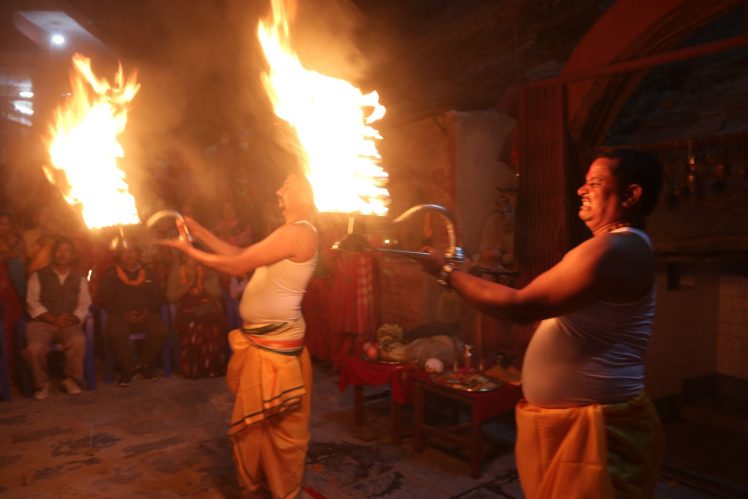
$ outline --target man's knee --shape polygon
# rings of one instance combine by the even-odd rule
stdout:
[[[86,337],[84,331],[79,327],[71,330],[70,334],[68,336],[68,342],[69,348],[81,351],[85,351],[86,345]]]

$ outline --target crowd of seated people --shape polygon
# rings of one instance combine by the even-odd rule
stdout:
[[[50,394],[50,374],[47,355],[53,342],[63,354],[64,362],[51,376],[61,369],[60,389],[70,394],[78,394],[85,385],[83,378],[83,356],[86,346],[83,325],[89,313],[104,319],[96,321],[96,356],[101,359],[106,348],[112,353],[120,387],[129,386],[137,376],[146,380],[156,380],[161,352],[168,335],[175,333],[179,371],[187,378],[224,376],[228,354],[226,339],[229,325],[227,313],[238,300],[248,276],[221,276],[188,260],[180,260],[172,250],[154,244],[140,245],[137,237],[121,238],[115,248],[112,243],[118,238],[105,231],[87,231],[67,206],[49,204],[19,215],[0,206],[0,296],[5,333],[1,350],[9,362],[10,379],[20,388],[24,384],[22,372],[30,374],[34,398],[42,401]],[[243,244],[251,242],[251,226],[241,221],[233,207],[224,209],[215,225],[228,240]],[[145,338],[141,347],[136,348],[131,335],[135,331]],[[170,302],[173,313],[170,317],[161,313]],[[148,239],[157,239],[159,234],[147,234]],[[148,229],[133,228],[134,234]]]

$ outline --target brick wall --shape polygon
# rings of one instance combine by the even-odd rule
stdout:
[[[719,304],[717,334],[717,373],[725,375],[748,380],[748,277],[733,275],[722,275],[719,282]]]
[[[419,264],[408,259],[395,257],[380,257],[379,264],[380,317],[382,324],[389,323],[397,323],[407,330],[422,324],[427,309],[426,304],[426,289],[429,284],[428,280],[429,276],[422,272]]]
[[[456,201],[455,214],[457,218],[464,248],[471,255],[477,253],[481,245],[481,237],[484,231],[486,222],[492,215],[498,212],[499,189],[517,189],[517,179],[510,167],[499,159],[506,137],[516,124],[515,120],[509,116],[495,111],[457,112],[454,117],[455,153],[455,179]],[[513,240],[513,230],[507,230],[506,238]],[[504,225],[514,225],[508,222]]]

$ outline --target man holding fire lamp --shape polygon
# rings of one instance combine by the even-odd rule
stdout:
[[[243,327],[230,333],[229,340],[233,353],[227,369],[227,384],[236,397],[229,432],[240,485],[251,493],[267,487],[274,497],[295,497],[300,491],[308,442],[312,379],[310,358],[304,343],[305,324],[301,311],[301,302],[316,265],[318,252],[318,237],[316,228],[311,223],[315,210],[311,186],[302,174],[291,174],[277,192],[285,223],[264,239],[245,248],[234,246],[222,240],[189,217],[178,223],[182,237],[162,243],[178,249],[202,264],[231,275],[243,275],[255,271],[243,293],[240,308]],[[213,253],[202,251],[189,244],[184,228],[197,240],[203,242]]]
[[[516,407],[517,432],[516,459],[522,487],[527,497],[652,497],[661,458],[662,436],[658,415],[644,390],[644,363],[649,345],[655,309],[655,260],[651,242],[642,228],[647,215],[654,209],[662,183],[662,166],[651,154],[632,150],[616,150],[599,156],[589,167],[585,184],[576,191],[581,198],[579,216],[594,236],[568,252],[560,262],[521,289],[514,289],[459,271],[437,250],[420,259],[424,268],[482,312],[495,317],[519,323],[540,322],[528,346],[522,371],[524,397]]]

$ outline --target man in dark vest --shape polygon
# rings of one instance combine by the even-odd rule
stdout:
[[[135,373],[148,382],[156,379],[154,366],[168,333],[167,327],[161,317],[161,309],[164,302],[164,293],[156,273],[144,266],[140,260],[141,250],[133,238],[121,242],[116,251],[116,265],[107,271],[103,277],[99,294],[101,305],[108,313],[105,333],[108,337],[120,374],[118,383],[122,388],[131,385]],[[144,349],[136,366],[134,347],[128,336],[134,332],[141,332],[146,334]]]
[[[52,249],[52,264],[33,273],[29,278],[27,292],[27,309],[31,318],[26,329],[26,342],[25,357],[31,368],[35,389],[34,399],[41,400],[48,398],[49,376],[47,366],[47,355],[53,339],[60,344],[65,355],[63,389],[70,394],[81,394],[80,384],[83,377],[86,342],[82,325],[88,313],[91,300],[86,279],[73,265],[76,257],[76,247],[70,238],[60,237],[55,242]]]

